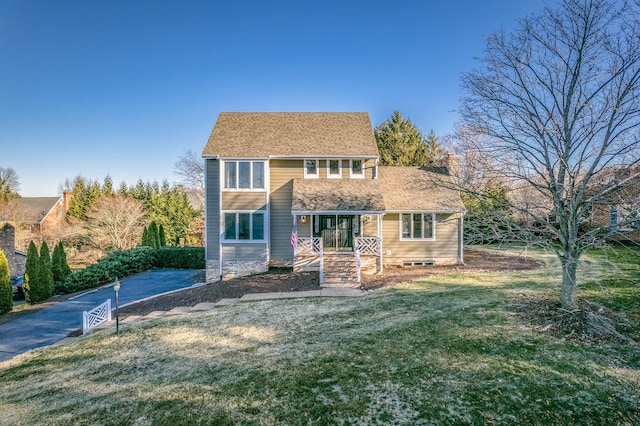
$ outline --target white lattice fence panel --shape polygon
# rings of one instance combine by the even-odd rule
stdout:
[[[361,255],[377,255],[379,251],[379,239],[376,237],[357,237],[356,240],[356,246],[359,250]]]
[[[297,243],[297,248],[296,255],[319,254],[322,248],[322,238],[298,238]]]
[[[103,323],[111,320],[111,301],[109,298],[107,301],[88,312],[86,311],[83,312],[83,334],[89,331]]]

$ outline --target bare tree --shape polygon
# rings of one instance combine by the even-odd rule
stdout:
[[[4,168],[0,166],[0,201],[10,201],[11,199],[19,196],[18,192],[20,184],[18,175],[14,169],[10,167]]]
[[[82,222],[83,235],[90,239],[97,247],[103,250],[110,248],[123,249],[129,249],[135,247],[140,241],[146,215],[142,201],[118,195],[114,196],[101,196],[87,214],[87,221]]]
[[[204,191],[205,182],[204,181],[205,177],[204,164],[203,160],[193,151],[189,150],[182,156],[177,161],[174,166],[174,173],[182,178],[182,181],[187,188],[198,189]]]
[[[552,247],[562,264],[562,305],[566,310],[575,307],[577,285],[576,276],[578,261],[584,251],[605,241],[615,230],[604,227],[585,227],[593,206],[638,177],[640,113],[640,4],[603,0],[564,0],[557,9],[546,7],[541,13],[522,20],[514,33],[497,32],[488,37],[485,54],[478,69],[463,75],[462,81],[466,94],[462,104],[462,119],[466,126],[481,137],[474,141],[474,149],[484,157],[493,159],[496,171],[511,188],[520,188],[527,203],[511,203],[509,211],[519,213],[520,221],[505,217],[510,234],[523,240]]]

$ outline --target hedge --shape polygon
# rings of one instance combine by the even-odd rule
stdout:
[[[129,250],[122,250],[110,252],[96,263],[73,273],[63,282],[56,285],[56,293],[69,293],[97,287],[113,281],[117,278],[123,278],[141,272],[157,268],[186,269],[205,269],[204,248],[196,247],[171,247],[156,249],[149,247],[139,247]]]

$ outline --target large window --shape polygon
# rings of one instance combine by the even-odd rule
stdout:
[[[350,161],[350,177],[353,178],[364,178],[364,161],[360,159],[353,159],[351,160]]]
[[[240,241],[244,240],[255,241],[264,241],[264,230],[265,226],[264,219],[264,213],[234,212],[226,212],[224,215],[224,241]]]
[[[403,213],[401,216],[400,230],[401,234],[400,233],[401,240],[435,240],[435,230],[434,228],[435,218],[433,213]]]
[[[308,159],[303,162],[305,163],[304,176],[306,178],[318,178],[319,176],[319,160],[310,160]]]
[[[265,188],[264,169],[264,161],[224,161],[224,188],[227,189],[252,190],[262,190]]]

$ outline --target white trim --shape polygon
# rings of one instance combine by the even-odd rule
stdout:
[[[267,226],[267,220],[268,216],[266,210],[221,210],[222,236],[221,242],[228,243],[266,243],[267,232],[264,230]],[[235,233],[236,237],[239,237],[239,228],[240,224],[238,218],[238,214],[249,214],[249,225],[250,239],[238,239],[240,238],[230,239],[226,239],[226,229],[224,221],[224,216],[227,214],[236,214]],[[263,239],[253,239],[253,222],[254,214],[263,214]]]
[[[404,212],[399,215],[398,225],[399,229],[399,241],[436,241],[436,214],[432,212]],[[402,214],[411,214],[410,227],[410,235],[413,235],[413,214],[421,214],[426,215],[430,214],[432,218],[432,237],[426,238],[403,237],[402,220]],[[423,225],[424,225],[424,218],[422,221]],[[423,236],[424,234],[424,227],[423,228]]]
[[[343,153],[338,155],[329,154],[323,155],[306,155],[302,154],[282,155],[269,155],[268,158],[271,159],[324,159],[328,158],[335,159],[343,159],[351,154]],[[360,153],[358,154],[354,154],[353,158],[360,159],[358,158],[367,159],[379,159],[379,157],[375,155],[366,155],[362,157],[354,155],[363,155]]]
[[[292,214],[301,215],[367,215],[371,215],[384,214],[384,211],[375,211],[367,210],[363,211],[357,210],[351,210],[329,211],[322,211],[318,210],[310,211],[293,211],[292,209]]]
[[[238,160],[232,159],[226,159],[221,161],[221,192],[266,192],[266,168],[267,161],[265,160],[242,159]],[[240,170],[239,163],[249,163],[249,178],[250,188],[240,188],[239,186]],[[263,188],[253,188],[254,163],[263,163]],[[225,168],[228,163],[236,163],[235,178],[236,188],[226,188],[226,172]]]
[[[446,214],[452,214],[459,213],[464,214],[468,211],[464,210],[441,210],[419,209],[402,209],[400,210],[385,210],[385,213],[399,213],[397,214],[404,213],[425,213]]]
[[[327,159],[326,162],[326,167],[327,179],[341,179],[342,177],[343,160],[341,159]],[[333,176],[330,172],[330,165],[331,161],[338,161],[338,174]]]
[[[318,179],[320,174],[319,159],[310,159],[308,158],[303,160],[303,164],[304,176],[305,179]],[[307,168],[307,162],[310,161],[314,161],[315,163],[316,173],[315,175],[311,174],[308,173]]]
[[[359,158],[349,159],[349,173],[350,179],[364,179],[365,177],[365,159]],[[354,159],[356,161],[360,161],[361,163],[361,173],[356,175],[353,171],[353,163]]]
[[[265,238],[266,242],[267,264],[268,265],[270,261],[271,249],[271,242],[270,235],[271,225],[270,218],[271,214],[270,191],[270,162],[268,159],[265,163],[265,178],[266,200],[266,205],[265,209],[266,213],[265,220]]]

